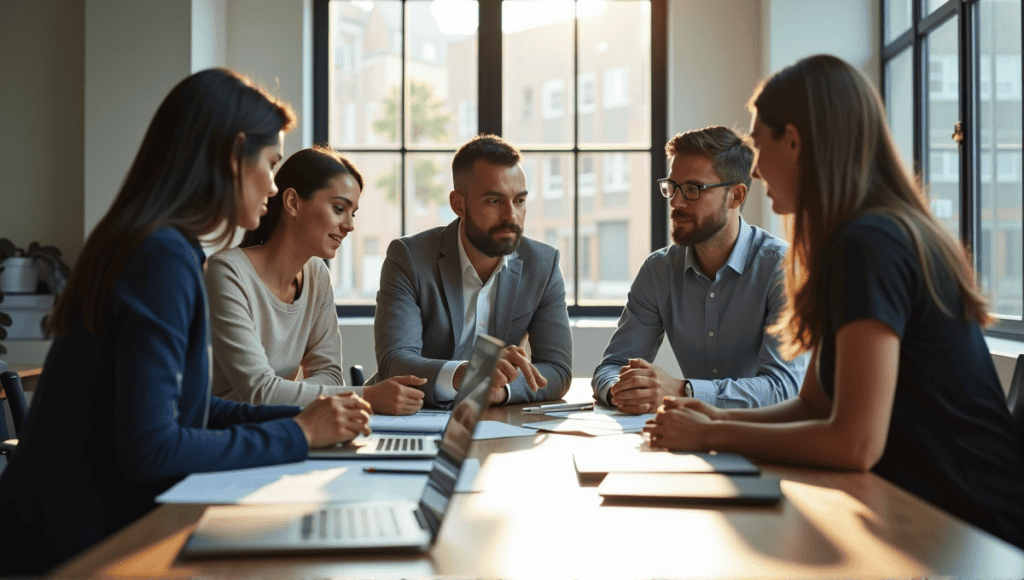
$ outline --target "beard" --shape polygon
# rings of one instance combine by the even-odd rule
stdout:
[[[728,222],[728,209],[725,197],[718,210],[710,215],[704,221],[697,221],[691,231],[685,233],[681,227],[675,227],[672,231],[672,238],[674,243],[683,246],[692,246],[706,241],[722,230]],[[680,209],[673,209],[671,213],[671,219],[681,219],[687,217]]]
[[[496,225],[485,231],[474,222],[467,212],[464,220],[466,236],[472,245],[483,254],[489,257],[501,257],[515,252],[521,241],[523,231],[521,227],[511,222],[506,222]],[[494,238],[494,234],[505,231],[512,232],[514,237],[508,240],[498,241]]]

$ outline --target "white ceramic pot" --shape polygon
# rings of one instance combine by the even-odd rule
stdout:
[[[0,275],[0,291],[6,293],[35,293],[39,279],[39,272],[33,258],[27,257],[7,257],[0,265],[4,268]]]

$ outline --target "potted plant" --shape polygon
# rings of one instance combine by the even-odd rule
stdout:
[[[27,249],[19,248],[6,238],[0,238],[0,302],[4,301],[4,294],[35,294],[40,299],[48,294],[39,291],[40,271],[43,275],[43,280],[54,303],[66,285],[71,269],[62,261],[60,250],[53,245],[43,246],[33,241]],[[6,340],[10,334],[4,327],[14,327],[24,330],[27,311],[15,306],[13,310],[8,307],[7,312],[0,312],[0,340]],[[46,337],[45,318],[38,324],[43,327],[42,336]],[[15,313],[22,314],[17,323],[11,316]],[[8,352],[0,343],[0,357]],[[19,298],[29,298],[29,296],[19,296]],[[33,328],[36,323],[29,322]]]
[[[0,291],[33,293],[37,291],[39,266],[41,266],[45,274],[45,281],[51,294],[58,296],[66,284],[71,269],[62,261],[60,250],[52,245],[42,246],[36,242],[32,242],[27,249],[19,248],[6,238],[0,238],[0,262],[4,267],[4,271],[0,273]]]

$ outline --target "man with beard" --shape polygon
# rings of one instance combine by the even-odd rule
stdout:
[[[572,340],[568,322],[564,285],[558,263],[559,253],[555,248],[522,235],[526,216],[527,187],[519,150],[494,135],[480,135],[459,148],[452,162],[454,188],[448,199],[457,218],[451,224],[394,240],[388,248],[376,301],[375,334],[378,380],[409,374],[426,378],[424,404],[448,408],[458,391],[476,337],[484,332],[509,344],[504,350],[492,386],[492,403],[499,404],[561,399],[571,382]]]
[[[750,184],[754,152],[747,141],[728,128],[716,126],[675,135],[665,146],[670,172],[667,178],[658,180],[661,193],[670,200],[673,244],[649,255],[632,284],[623,313],[592,380],[596,400],[632,414],[653,413],[665,396],[695,397],[721,408],[739,408],[769,405],[797,395],[806,367],[806,355],[787,362],[780,355],[776,338],[767,331],[785,305],[782,263],[787,243],[744,221],[739,214]],[[675,378],[652,363],[666,334],[684,377]]]

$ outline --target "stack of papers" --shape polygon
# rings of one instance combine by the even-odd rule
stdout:
[[[645,423],[654,417],[654,414],[634,415],[624,413],[616,409],[600,407],[590,411],[556,412],[544,413],[548,417],[557,417],[538,422],[526,423],[522,426],[546,431],[590,435],[594,436],[641,432]]]

